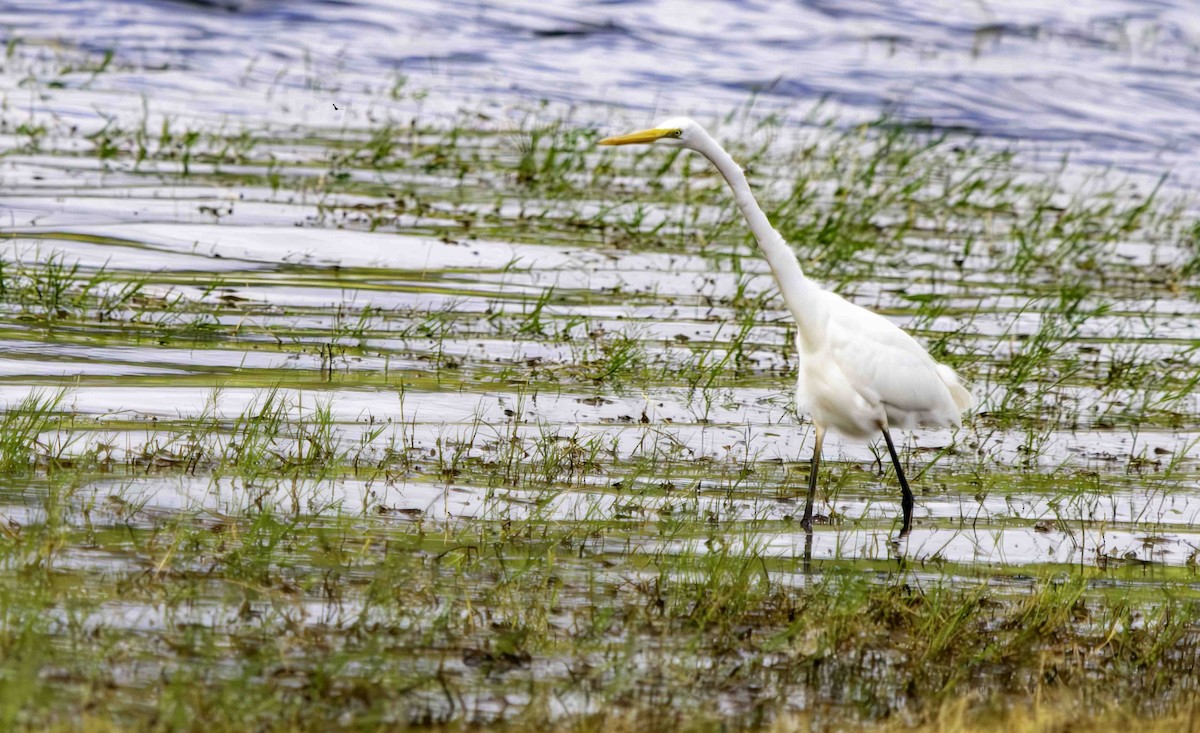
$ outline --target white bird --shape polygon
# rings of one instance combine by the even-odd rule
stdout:
[[[776,280],[785,303],[797,325],[798,369],[797,406],[810,415],[816,432],[802,528],[811,535],[813,505],[822,444],[826,430],[833,429],[851,438],[867,438],[883,433],[902,491],[903,520],[900,537],[910,532],[913,500],[888,428],[943,427],[961,425],[961,414],[973,406],[973,398],[952,369],[935,361],[915,339],[882,316],[854,304],[820,286],[805,275],[795,254],[758,205],[741,167],[697,122],[680,116],[661,121],[653,128],[598,141],[601,146],[654,143],[697,151],[711,161],[726,180]]]

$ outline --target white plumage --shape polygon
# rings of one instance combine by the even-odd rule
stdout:
[[[803,338],[797,337],[800,363],[797,404],[807,406],[813,420],[851,437],[877,436],[881,425],[907,430],[918,427],[957,426],[961,424],[961,413],[972,406],[972,398],[950,368],[935,361],[916,340],[882,316],[846,301],[835,293],[821,290],[815,306],[825,312],[827,338],[814,350],[806,350]],[[846,389],[859,399],[849,397]]]
[[[726,180],[777,281],[782,296],[797,325],[798,371],[797,406],[812,417],[815,439],[803,526],[809,532],[824,431],[832,428],[850,437],[863,438],[883,433],[902,489],[902,537],[910,531],[913,499],[888,429],[960,426],[962,412],[971,408],[974,401],[951,368],[935,361],[915,339],[882,316],[851,303],[811,281],[804,274],[793,251],[773,227],[757,203],[741,168],[701,126],[687,118],[670,118],[653,128],[599,141],[605,145],[656,143],[695,150],[711,160]]]

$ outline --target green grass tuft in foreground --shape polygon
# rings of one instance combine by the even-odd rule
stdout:
[[[0,558],[0,645],[6,704],[0,711],[5,729],[71,727],[100,709],[121,728],[189,727],[200,719],[208,729],[321,730],[339,726],[418,725],[454,729],[485,724],[519,729],[592,730],[640,724],[662,731],[731,727],[782,726],[855,727],[892,721],[941,729],[948,713],[961,722],[1036,718],[1007,707],[1020,700],[1071,706],[1098,699],[1100,716],[1167,716],[1189,709],[1196,686],[1200,600],[1188,582],[1147,582],[1128,572],[1120,584],[1104,573],[1060,573],[999,585],[987,577],[953,579],[899,568],[872,574],[850,564],[819,563],[814,575],[801,575],[793,563],[716,545],[675,552],[610,552],[629,531],[613,519],[570,524],[539,521],[442,523],[418,517],[402,521],[361,517],[288,515],[268,510],[241,518],[194,514],[157,515],[115,495],[85,497],[71,483],[42,485],[45,521],[8,531]]]

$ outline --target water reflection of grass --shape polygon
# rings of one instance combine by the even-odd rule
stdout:
[[[223,230],[259,204],[336,242],[339,229],[421,235],[467,251],[497,242],[533,244],[539,253],[597,253],[599,287],[532,259],[426,268],[244,260],[246,266],[123,268],[121,252],[154,253],[151,243],[81,236],[73,231],[8,232],[0,272],[0,329],[16,364],[4,387],[64,381],[20,366],[48,361],[107,368],[7,405],[0,426],[0,670],[5,728],[212,728],[216,730],[507,726],[515,729],[926,728],[931,730],[1109,728],[1147,717],[1184,726],[1197,681],[1193,534],[1169,499],[1192,493],[1197,472],[1187,448],[1138,448],[1145,433],[1196,432],[1194,332],[1170,314],[1194,315],[1196,225],[1168,194],[1100,175],[1081,181],[1076,169],[1033,171],[1016,156],[884,121],[866,127],[753,125],[739,155],[810,271],[909,326],[974,383],[985,404],[954,442],[907,455],[933,509],[920,522],[947,546],[1027,531],[1081,544],[1072,561],[972,562],[931,549],[902,558],[853,549],[891,528],[872,503],[888,500],[869,461],[837,461],[819,496],[843,555],[802,566],[791,547],[800,456],[768,454],[762,435],[804,430],[741,416],[784,411],[763,396],[786,392],[795,372],[786,355],[793,336],[723,187],[698,163],[650,150],[619,159],[593,155],[593,130],[532,117],[512,131],[382,121],[369,129],[204,130],[179,119],[155,126],[149,113],[138,123],[110,119],[97,132],[22,122],[8,157],[30,156],[77,177],[66,200],[120,200],[138,190],[179,185],[177,218]],[[210,396],[197,411],[98,414],[74,408],[74,396],[115,385],[145,391],[197,387]],[[1129,434],[1134,442],[1107,465],[1048,457],[1065,434],[1083,430]],[[441,413],[500,391],[506,407],[451,421]],[[338,401],[365,391],[399,405],[339,416]],[[1105,531],[1129,533],[1139,547],[1085,544]],[[77,263],[74,246],[106,248],[103,266]],[[226,401],[233,388],[251,388],[251,398]]]

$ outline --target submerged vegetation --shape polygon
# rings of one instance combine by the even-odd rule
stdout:
[[[16,180],[11,225],[0,234],[0,729],[284,730],[507,727],[515,730],[1116,729],[1151,718],[1166,731],[1195,725],[1200,616],[1195,444],[1200,437],[1197,225],[1187,196],[1159,181],[1127,179],[890,120],[850,127],[817,116],[795,121],[743,109],[716,123],[812,275],[905,325],[971,382],[982,406],[961,431],[917,434],[904,450],[918,494],[916,530],[903,546],[889,542],[897,501],[877,454],[836,443],[817,493],[823,522],[808,545],[795,519],[806,476],[808,427],[787,402],[795,376],[792,327],[725,188],[700,159],[657,150],[599,156],[595,119],[530,115],[513,125],[471,110],[454,120],[388,117],[339,128],[212,125],[172,116],[147,103],[88,127],[0,107],[3,161]],[[5,71],[39,94],[92,88],[113,58],[46,71],[10,47]],[[394,101],[421,95],[398,82],[379,92]]]

